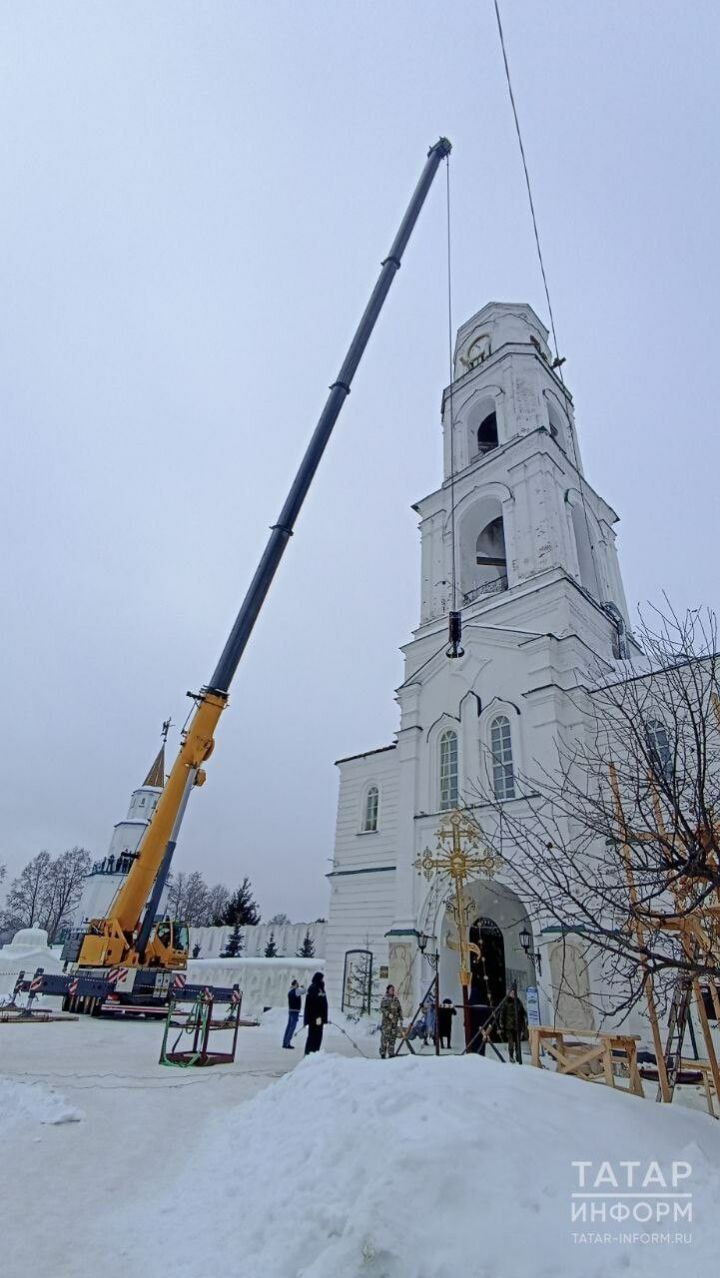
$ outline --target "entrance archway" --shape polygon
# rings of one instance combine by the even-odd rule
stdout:
[[[469,941],[480,949],[480,954],[471,953],[471,1002],[486,1004],[493,1008],[503,999],[507,991],[504,941],[502,931],[492,918],[486,916],[476,918],[469,929]]]
[[[472,955],[471,974],[476,994],[490,993],[492,1006],[497,1005],[509,986],[515,981],[524,1004],[526,988],[536,984],[533,960],[525,954],[520,941],[520,933],[525,929],[533,933],[526,909],[517,893],[497,880],[475,880],[465,887],[465,898],[469,907],[470,931],[468,939],[475,940],[472,931],[476,928],[481,941],[487,976],[488,992],[481,977],[482,965],[477,956]],[[457,926],[451,906],[448,902],[437,929],[440,957],[439,970],[441,999],[450,998],[458,1006],[463,1001],[459,977],[459,962]],[[477,1002],[489,1001],[478,997]]]

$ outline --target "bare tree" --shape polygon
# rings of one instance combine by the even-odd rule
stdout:
[[[225,885],[218,883],[208,889],[206,901],[206,912],[205,925],[212,926],[220,926],[229,901],[229,891]]]
[[[54,940],[61,928],[68,925],[81,896],[83,883],[91,867],[91,854],[85,849],[75,845],[51,861],[48,870],[42,926],[46,929],[50,941]]]
[[[30,861],[12,882],[8,892],[3,915],[3,925],[14,931],[24,928],[41,927],[47,900],[48,881],[51,862],[51,857],[48,851],[42,850]]]
[[[207,904],[208,888],[202,875],[199,871],[194,871],[187,877],[184,919],[190,926],[204,926],[208,921],[208,909]]]
[[[218,883],[209,888],[200,871],[195,870],[188,874],[181,871],[171,876],[167,900],[167,912],[174,918],[180,919],[192,926],[197,927],[219,925],[229,900],[229,890],[223,885]]]
[[[720,974],[720,842],[720,714],[716,616],[695,610],[680,618],[670,610],[641,620],[635,636],[644,652],[643,660],[625,664],[614,677],[599,669],[567,693],[567,725],[558,736],[556,767],[533,766],[513,778],[517,804],[498,801],[492,792],[493,758],[477,788],[473,808],[485,836],[504,859],[506,876],[540,926],[549,925],[585,959],[599,961],[609,999],[604,1011],[627,1011],[642,998],[651,980],[662,1004],[680,972],[714,981]]]
[[[184,920],[185,909],[187,894],[187,883],[188,875],[181,871],[170,875],[166,907],[167,912],[170,917],[175,919]]]

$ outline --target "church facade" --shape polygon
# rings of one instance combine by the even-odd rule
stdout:
[[[460,1002],[458,957],[452,921],[436,885],[429,885],[415,865],[426,847],[435,848],[438,828],[448,810],[467,806],[482,829],[485,793],[507,806],[522,805],[515,777],[554,764],[559,732],[575,730],[578,713],[568,692],[599,666],[611,675],[633,647],[615,541],[616,513],[584,478],[571,399],[552,361],[546,329],[528,304],[490,303],[458,330],[454,358],[454,381],[442,396],[444,472],[439,488],[416,504],[421,538],[421,613],[418,628],[404,648],[404,679],[396,693],[400,722],[394,742],[338,761],[340,784],[327,935],[326,978],[333,1006],[347,1005],[356,956],[371,953],[375,977],[396,984],[407,1013],[414,1006],[433,974],[418,944],[427,933],[438,940],[441,995]],[[480,877],[468,887],[475,917],[471,922],[493,969],[488,978],[498,999],[514,979],[520,991],[541,985],[541,1019],[554,1018],[559,997],[554,981],[557,929],[531,925],[526,908],[499,871],[492,879]],[[448,615],[462,612],[462,656],[448,658]],[[587,972],[575,973],[579,1000]]]

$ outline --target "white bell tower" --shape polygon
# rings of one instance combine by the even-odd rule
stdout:
[[[434,624],[452,608],[454,574],[456,607],[467,617],[506,605],[502,596],[534,582],[565,576],[579,587],[588,601],[612,614],[615,647],[627,621],[627,609],[615,548],[615,513],[586,482],[583,474],[570,396],[552,363],[545,328],[528,304],[489,303],[458,330],[454,361],[455,380],[443,395],[444,479],[442,487],[414,507],[421,516],[422,562],[421,630]]]
[[[419,938],[436,926],[444,991],[458,1000],[457,952],[446,945],[448,926],[429,918],[428,889],[416,866],[424,848],[434,846],[444,814],[455,806],[471,807],[481,828],[497,801],[523,811],[522,778],[556,766],[559,737],[583,731],[573,691],[602,675],[623,677],[622,659],[634,648],[615,545],[616,514],[585,479],[576,434],[573,404],[548,346],[546,329],[528,304],[489,303],[458,330],[452,381],[442,396],[443,472],[441,486],[417,503],[421,540],[421,613],[418,627],[404,649],[404,678],[396,693],[401,718],[395,742],[339,760],[341,778],[327,937],[326,973],[332,1002],[345,998],[348,955],[371,948],[376,969],[396,985],[407,1012],[429,978],[419,954]],[[524,905],[499,873],[492,885],[480,879],[470,887],[477,910],[476,926],[491,928],[498,959],[497,988],[515,979],[521,992],[537,979],[519,936],[532,930]],[[462,632],[457,649],[450,644],[449,618],[460,613]],[[533,936],[533,950],[545,942]]]

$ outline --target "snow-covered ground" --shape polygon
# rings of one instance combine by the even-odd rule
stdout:
[[[331,1026],[324,1053],[308,1060],[279,1048],[284,1017],[274,1012],[260,1028],[242,1030],[235,1066],[183,1071],[157,1065],[161,1026],[93,1021],[0,1026],[3,1278],[49,1273],[55,1278],[82,1278],[116,1268],[123,1273],[173,1272],[174,1278],[201,1278],[206,1273],[239,1278],[595,1278],[629,1272],[661,1278],[703,1265],[714,1270],[716,1206],[720,1192],[720,1123],[680,1105],[668,1109],[579,1081],[476,1057],[376,1059],[377,1042],[346,1026],[361,1051]],[[661,1223],[617,1219],[640,1203],[669,1205]],[[616,1212],[603,1223],[570,1219],[584,1200]],[[635,1160],[633,1187],[650,1174],[642,1199],[628,1198],[621,1163]],[[583,1191],[614,1194],[610,1200],[572,1198]],[[673,1223],[673,1202],[694,1214]]]

